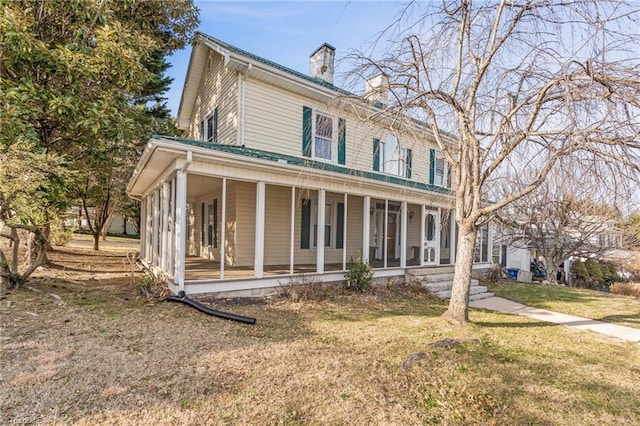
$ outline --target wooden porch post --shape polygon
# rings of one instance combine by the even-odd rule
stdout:
[[[161,250],[160,257],[161,255],[160,266],[162,271],[167,272],[168,256],[167,257],[168,236],[169,207],[169,184],[163,181],[162,186],[161,201],[162,199],[161,219],[162,223],[161,224]]]
[[[316,273],[324,273],[324,258],[325,246],[324,242],[325,236],[325,216],[326,192],[323,188],[318,191],[317,225],[316,252]]]
[[[187,185],[186,172],[182,170],[178,170],[176,176],[176,190],[175,223],[175,269],[174,280],[178,285],[179,292],[184,290],[185,264],[186,232],[186,223],[187,219],[186,210],[186,199]]]
[[[140,236],[140,253],[141,259],[146,259],[146,231],[147,217],[146,219],[147,210],[146,206],[147,202],[147,198],[143,197],[140,201],[140,209],[141,207],[140,216],[140,230],[139,228]]]
[[[343,267],[342,269],[346,271],[347,267],[347,227],[348,219],[347,221],[348,213],[348,208],[347,203],[348,199],[348,195],[346,192],[344,195],[344,199],[343,203],[344,207],[343,216],[343,254],[342,252],[343,258]]]
[[[401,237],[400,246],[400,264],[401,268],[406,268],[407,264],[407,249],[406,245],[407,237],[407,202],[403,201],[401,205],[401,224],[400,239]]]
[[[290,274],[294,274],[294,261],[295,239],[295,195],[296,189],[294,185],[291,189],[291,194],[290,217]]]
[[[456,248],[456,226],[455,213],[455,209],[452,209],[450,216],[450,264],[455,264]]]
[[[365,196],[363,200],[363,230],[362,253],[362,257],[363,263],[370,263],[369,255],[370,239],[370,203],[371,199],[370,196]]]
[[[227,179],[223,177],[222,184],[221,217],[220,240],[220,279],[224,279],[225,266],[226,260],[226,199]]]
[[[153,212],[152,221],[152,263],[156,266],[160,266],[159,258],[160,252],[159,254],[160,215],[160,190],[156,189],[153,193],[152,200],[152,205]]]
[[[255,238],[254,267],[255,278],[263,278],[264,270],[264,247],[265,225],[265,181],[260,181],[256,183],[256,205]]]
[[[425,238],[425,223],[426,207],[425,205],[421,205],[421,213],[420,236],[420,266],[424,266],[425,262],[424,260]]]
[[[152,251],[152,224],[153,212],[152,205],[153,207],[152,198],[152,194],[147,195],[147,200],[146,219],[145,217],[146,225],[146,247],[145,258],[147,262],[152,263],[153,256]]]
[[[385,204],[384,225],[384,229],[383,252],[383,268],[387,269],[388,257],[388,208],[389,206],[388,199],[385,199]]]

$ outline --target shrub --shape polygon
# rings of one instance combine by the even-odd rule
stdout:
[[[350,268],[345,272],[346,284],[347,289],[354,289],[361,292],[366,292],[371,286],[373,278],[373,269],[370,264],[364,263],[361,256],[359,256],[354,260],[352,256],[348,267]]]
[[[610,285],[609,289],[611,293],[620,295],[633,296],[640,299],[640,283],[623,283],[617,282]]]
[[[585,266],[591,278],[598,283],[602,283],[604,278],[601,266],[596,260],[592,259],[586,259]]]
[[[577,282],[582,283],[586,282],[589,277],[589,273],[584,263],[581,260],[577,259],[571,264],[571,272],[575,277]]]
[[[74,230],[73,228],[66,228],[63,226],[54,226],[51,230],[51,243],[55,246],[66,246],[72,238]]]

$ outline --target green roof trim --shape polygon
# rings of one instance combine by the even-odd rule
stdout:
[[[286,161],[287,164],[337,173],[344,175],[358,177],[368,179],[375,181],[390,183],[408,188],[432,192],[445,195],[453,195],[453,192],[447,188],[425,183],[368,171],[364,171],[353,169],[338,165],[287,155],[233,145],[226,145],[171,136],[153,135],[151,139],[162,140],[170,140],[189,145],[212,150],[213,151],[229,153],[242,156],[277,162]]]

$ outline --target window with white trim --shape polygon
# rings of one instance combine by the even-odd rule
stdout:
[[[434,165],[434,184],[438,186],[445,187],[449,187],[449,168],[448,164],[446,160],[441,152],[436,152],[435,160]]]
[[[325,223],[324,246],[328,248],[332,247],[333,241],[332,235],[333,223],[333,203],[325,203]],[[317,225],[318,213],[318,204],[315,202],[313,211],[311,216],[312,216],[311,226],[312,226],[311,232],[312,238],[312,247],[317,247],[318,223]]]
[[[394,134],[389,134],[385,140],[381,142],[380,154],[381,164],[381,171],[390,174],[398,176],[405,177],[406,173],[406,166],[405,161],[407,154],[407,150],[400,147],[397,138]]]
[[[315,113],[314,118],[314,132],[312,153],[313,151],[313,157],[324,160],[331,161],[335,161],[336,157],[336,153],[335,152],[337,144],[334,138],[337,133],[335,127],[335,120],[331,117],[327,115],[319,113]]]
[[[201,122],[200,131],[201,140],[211,142],[217,142],[218,113],[218,109],[216,107],[211,114],[206,116]]]
[[[207,207],[207,246],[213,248],[217,248],[218,245],[217,242],[218,231],[217,226],[217,214],[218,216],[217,207],[217,199],[214,199]]]
[[[487,224],[477,229],[476,244],[474,252],[474,263],[485,263],[489,261],[488,257],[489,245],[489,225]]]

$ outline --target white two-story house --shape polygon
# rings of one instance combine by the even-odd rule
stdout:
[[[305,75],[205,35],[197,33],[176,121],[185,134],[183,138],[155,136],[150,140],[128,185],[128,193],[142,202],[141,259],[161,270],[169,277],[171,291],[189,294],[242,291],[258,295],[298,278],[327,281],[341,281],[351,259],[359,257],[373,265],[375,277],[403,277],[407,269],[454,264],[455,232],[451,180],[446,163],[440,156],[429,129],[419,123],[383,115],[388,83],[381,74],[364,83],[366,96],[357,97],[333,86],[334,48],[325,43],[310,56],[311,75]],[[480,265],[491,262],[490,232],[480,232],[476,259]]]

